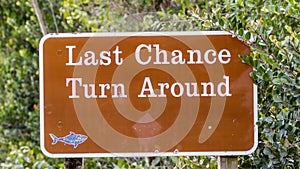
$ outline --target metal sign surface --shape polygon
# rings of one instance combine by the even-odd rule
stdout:
[[[50,34],[43,37],[40,43],[40,112],[41,148],[45,155],[52,157],[97,157],[120,156],[170,156],[193,155],[240,155],[249,154],[255,150],[257,145],[257,122],[256,87],[249,76],[253,68],[243,63],[238,56],[250,54],[250,49],[237,39],[225,32],[213,31],[211,32],[151,32],[129,33],[114,33]]]

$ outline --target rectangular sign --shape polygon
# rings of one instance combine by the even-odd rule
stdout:
[[[97,157],[120,156],[171,156],[194,155],[243,155],[252,153],[257,148],[257,98],[256,87],[249,76],[252,67],[241,62],[239,55],[250,55],[250,48],[226,32],[212,31],[210,32],[151,32],[129,33],[107,33],[51,34],[44,36],[41,40],[39,48],[40,54],[40,113],[41,147],[44,154],[50,157]]]

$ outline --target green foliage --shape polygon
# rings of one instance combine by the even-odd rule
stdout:
[[[92,2],[83,0],[79,0],[75,1],[71,0],[64,0],[60,9],[60,13],[64,19],[63,25],[67,33],[68,32],[104,32],[139,31],[179,30],[177,27],[182,27],[186,24],[189,25],[188,21],[180,20],[180,16],[183,15],[182,12],[183,4],[177,2],[141,0],[123,1],[113,0],[115,1],[97,0]]]
[[[167,169],[171,168],[178,169],[186,168],[197,169],[206,169],[204,168],[216,169],[217,167],[216,163],[216,159],[212,158],[212,159],[205,157],[138,157],[136,158],[108,158],[90,159],[86,159],[85,162],[85,167],[88,168],[126,168],[124,169],[133,168],[156,168]]]
[[[0,11],[1,21],[5,21],[0,23],[1,38],[0,59],[1,57],[0,77],[0,89],[1,93],[0,100],[0,121],[1,125],[0,136],[2,138],[0,141],[1,145],[0,149],[1,153],[0,158],[10,149],[6,150],[9,142],[16,142],[22,140],[30,140],[33,142],[38,143],[38,131],[36,130],[38,127],[38,112],[37,108],[38,100],[38,74],[37,70],[38,66],[37,61],[38,57],[35,51],[37,47],[40,34],[35,30],[39,28],[35,23],[34,15],[30,11],[31,7],[31,3],[25,1],[22,5],[19,1],[1,1]]]
[[[300,84],[300,26],[300,7],[299,2],[292,0],[259,0],[233,0],[191,1],[175,0],[171,1],[151,0],[115,0],[111,1],[101,0],[90,1],[86,0],[49,0],[38,2],[48,32],[110,32],[133,31],[172,31],[195,30],[223,30],[229,32],[250,46],[252,51],[251,56],[240,56],[245,63],[253,65],[254,69],[251,76],[258,87],[259,117],[259,143],[258,148],[252,155],[239,157],[239,164],[241,168],[299,168],[300,164],[299,152],[300,148]],[[33,8],[31,0],[13,1],[0,0],[0,33],[1,37],[0,46],[0,158],[1,168],[63,168],[63,159],[50,159],[43,156],[39,149],[38,76],[38,42],[42,36],[36,15]],[[217,168],[215,157],[167,157],[141,158],[111,158],[85,159],[85,168],[169,168]]]
[[[299,127],[300,113],[300,84],[300,61],[300,45],[299,37],[300,29],[299,25],[300,21],[300,10],[299,3],[293,0],[277,1],[258,1],[254,0],[242,1],[229,0],[222,2],[212,1],[206,5],[204,10],[200,13],[198,8],[191,10],[191,20],[198,18],[203,21],[203,25],[209,29],[219,29],[227,31],[246,43],[251,47],[252,51],[250,56],[241,58],[248,64],[253,65],[254,70],[251,76],[258,86],[259,94],[258,102],[259,106],[259,145],[257,150],[253,155],[240,158],[241,167],[250,168],[296,168],[300,166],[300,157],[299,153],[300,147],[300,131]]]
[[[13,143],[9,141],[9,146],[11,149],[10,153],[7,155],[5,163],[1,163],[1,168],[4,169],[17,169],[24,168],[41,169],[48,168],[46,169],[58,168],[62,168],[64,167],[62,161],[62,160],[55,159],[57,160],[52,160],[52,164],[48,162],[47,161],[44,156],[41,152],[38,145],[34,144],[36,143],[28,142],[27,143],[19,142],[17,146]]]

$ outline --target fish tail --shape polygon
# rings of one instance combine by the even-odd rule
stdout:
[[[55,136],[55,135],[50,133],[49,136],[50,134],[50,136],[53,140],[52,145],[56,144],[59,140],[59,138]]]

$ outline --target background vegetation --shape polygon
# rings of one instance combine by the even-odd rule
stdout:
[[[209,0],[186,0],[114,0],[110,1],[102,0],[47,0],[38,2],[47,32],[110,32],[133,31],[167,31],[206,30],[223,30],[229,32],[251,47],[252,51],[251,56],[241,57],[245,63],[250,64],[254,67],[251,77],[258,86],[259,118],[259,144],[257,150],[251,155],[239,157],[239,168],[300,168],[300,162],[300,73],[300,3],[296,0]],[[0,162],[2,168],[63,168],[63,161],[59,159],[51,159],[44,157],[39,148],[39,137],[38,62],[38,44],[42,34],[31,0],[0,0],[0,66]],[[111,158],[85,159],[85,168],[138,168],[159,166],[179,168],[216,168],[216,162],[215,157],[158,157],[150,160],[142,158]]]

